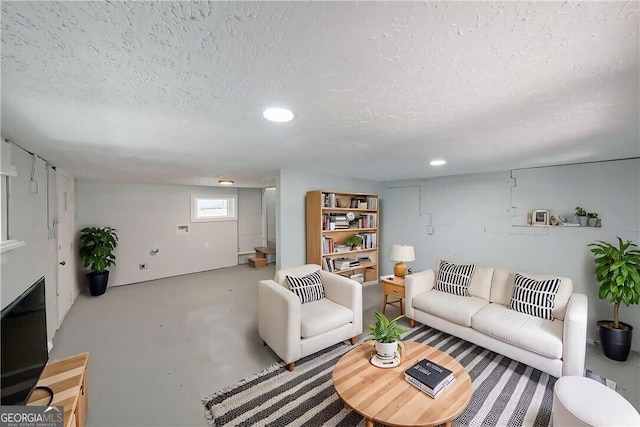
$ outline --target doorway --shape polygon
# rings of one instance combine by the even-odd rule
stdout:
[[[57,226],[58,263],[57,274],[57,295],[58,327],[61,325],[64,318],[71,306],[75,296],[74,287],[74,239],[73,237],[74,187],[73,179],[58,169],[56,175],[57,215]]]

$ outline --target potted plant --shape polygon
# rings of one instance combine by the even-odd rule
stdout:
[[[580,224],[581,227],[586,227],[588,222],[588,219],[586,210],[579,206],[575,208],[576,215]]]
[[[391,358],[395,356],[396,352],[401,352],[401,348],[398,344],[402,334],[407,331],[406,329],[397,327],[397,321],[405,316],[401,315],[392,320],[388,320],[384,314],[376,312],[375,317],[376,320],[374,324],[368,325],[371,331],[372,337],[371,339],[375,340],[375,346],[376,354],[382,358]]]
[[[588,212],[588,226],[591,227],[596,227],[598,219],[598,214],[594,212],[590,212],[589,214]]]
[[[637,304],[640,300],[640,250],[636,249],[637,245],[628,240],[625,244],[618,236],[618,247],[602,241],[589,244],[591,252],[596,255],[595,259],[596,269],[595,274],[597,280],[600,284],[599,291],[599,299],[608,300],[614,304],[614,319],[598,321],[601,343],[605,356],[611,359],[619,361],[626,361],[630,350],[632,335],[632,326],[619,321],[619,308],[621,302],[628,306],[632,304]]]
[[[362,244],[362,237],[358,235],[351,235],[346,238],[344,244],[348,246],[351,246],[353,250],[360,249]]]
[[[102,295],[106,291],[108,280],[109,272],[107,268],[115,264],[115,257],[112,252],[116,248],[118,241],[116,230],[110,227],[86,227],[81,230],[80,243],[80,255],[83,265],[91,271],[87,274],[89,281],[89,289],[92,296]]]

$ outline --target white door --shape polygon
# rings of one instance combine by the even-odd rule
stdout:
[[[74,250],[73,227],[73,181],[58,170],[56,174],[58,229],[57,239],[58,245],[58,269],[57,292],[58,326],[59,326],[73,303],[74,293]]]

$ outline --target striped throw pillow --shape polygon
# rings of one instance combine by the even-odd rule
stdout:
[[[549,320],[553,320],[553,309],[555,305],[555,298],[560,286],[561,279],[557,278],[545,280],[536,280],[517,273],[515,276],[513,294],[510,302],[508,308],[516,311]]]
[[[435,289],[440,291],[462,296],[469,296],[468,288],[475,270],[475,265],[466,265],[456,264],[445,261],[441,261],[440,263],[438,275],[435,286]]]
[[[306,276],[298,278],[286,275],[286,278],[289,284],[289,289],[298,296],[302,304],[319,300],[325,297],[325,294],[320,271],[318,270]]]

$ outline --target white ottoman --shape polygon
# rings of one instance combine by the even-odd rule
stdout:
[[[578,376],[563,376],[555,382],[552,415],[554,427],[613,426],[617,427],[624,426],[640,426],[640,415],[628,401],[612,389],[592,379]]]

